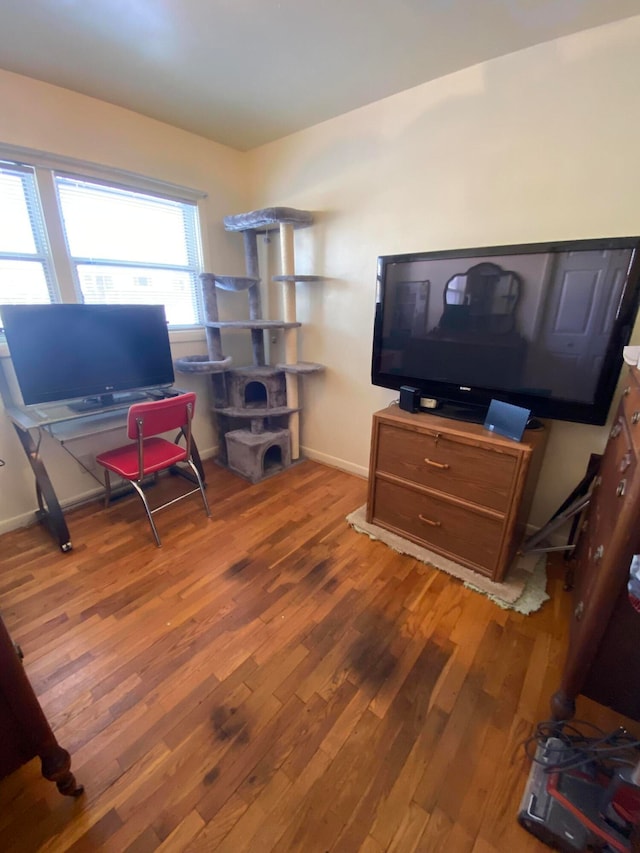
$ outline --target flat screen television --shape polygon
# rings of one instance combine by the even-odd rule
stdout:
[[[79,401],[75,408],[90,410],[118,402],[117,392],[130,392],[171,385],[175,381],[165,311],[162,305],[18,304],[0,306],[0,313],[18,383],[25,405],[48,403],[59,401]]]
[[[438,406],[443,415],[482,422],[492,398],[527,408],[538,417],[604,425],[622,365],[622,349],[628,342],[636,316],[640,294],[640,236],[491,247],[382,256],[378,260],[376,305],[373,340],[372,384],[396,390],[405,385],[417,389],[425,404]]]

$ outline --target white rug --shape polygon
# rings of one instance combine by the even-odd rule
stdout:
[[[346,520],[356,531],[367,534],[371,539],[379,540],[394,550],[437,568],[463,581],[465,587],[486,595],[499,606],[505,609],[512,609],[526,615],[538,610],[549,597],[546,591],[546,554],[532,554],[518,557],[502,583],[497,583],[469,569],[412,542],[366,521],[366,506],[362,506],[347,516]]]

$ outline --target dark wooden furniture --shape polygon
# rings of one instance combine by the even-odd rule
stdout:
[[[24,670],[17,651],[0,616],[0,733],[0,779],[8,775],[25,763],[39,755],[42,766],[42,775],[47,779],[55,782],[60,792],[65,795],[78,796],[83,792],[82,786],[78,786],[70,769],[70,755],[58,743],[45,716]]]
[[[375,414],[373,418],[367,513],[367,520],[415,542],[497,581],[502,580],[521,542],[547,438],[547,429],[527,431],[522,443],[500,437],[478,424],[466,423],[423,413],[412,414],[392,406]]]
[[[634,554],[640,552],[640,379],[638,370],[632,369],[630,373],[594,484],[575,554],[573,599],[574,603],[569,646],[560,686],[550,702],[554,719],[570,719],[575,712],[575,698],[580,693],[640,722],[640,615],[631,606],[627,592],[630,562]]]

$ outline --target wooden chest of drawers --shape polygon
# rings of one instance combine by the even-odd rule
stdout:
[[[639,370],[631,370],[609,437],[594,484],[575,555],[574,572],[573,609],[569,646],[560,687],[552,699],[552,713],[556,719],[567,719],[574,715],[576,696],[581,693],[633,719],[640,720],[640,615],[633,608],[626,593],[632,556],[640,551],[640,385]]]
[[[405,412],[394,405],[375,414],[373,418],[367,520],[415,542],[498,581],[503,578],[521,541],[547,438],[547,430],[528,431],[521,443],[495,435],[477,424],[469,424],[428,414]]]

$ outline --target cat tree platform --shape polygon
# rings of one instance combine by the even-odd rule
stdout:
[[[208,355],[192,355],[175,359],[174,364],[176,368],[179,372],[190,373],[207,373],[209,374],[226,372],[230,368],[232,361],[231,357],[225,357],[220,360],[211,360]]]
[[[294,274],[292,275],[279,275],[273,276],[271,280],[274,282],[296,282],[300,283],[307,282],[319,282],[324,280],[323,277],[315,275],[300,275]]]
[[[321,364],[309,362],[298,362],[296,363],[279,363],[275,365],[275,368],[285,373],[302,375],[322,372],[325,370],[325,366]]]
[[[295,408],[287,406],[271,407],[248,406],[242,407],[232,407],[230,406],[216,409],[217,413],[230,417],[246,419],[263,418],[275,417],[293,414],[302,410],[299,407]]]
[[[268,330],[273,329],[288,329],[299,328],[302,324],[298,322],[272,321],[266,320],[245,320],[237,321],[209,321],[204,324],[206,327],[220,329],[224,328],[230,329]]]
[[[269,230],[280,227],[280,224],[285,224],[302,227],[310,226],[313,222],[313,214],[309,212],[286,207],[272,207],[224,217],[224,228],[229,231],[251,231]]]

